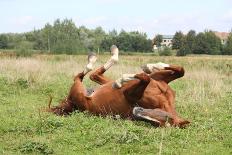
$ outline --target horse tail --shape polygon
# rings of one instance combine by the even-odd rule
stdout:
[[[51,95],[49,95],[49,97],[48,108],[51,109],[51,105],[52,99],[53,99]]]

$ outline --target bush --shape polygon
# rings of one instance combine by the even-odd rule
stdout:
[[[171,56],[172,54],[171,49],[168,47],[164,47],[164,48],[158,51],[160,56]]]
[[[232,55],[232,34],[231,32],[228,38],[228,40],[222,52],[223,55]]]
[[[16,50],[16,56],[24,57],[28,57],[32,56],[33,52],[33,43],[32,43],[28,41],[23,41],[21,42],[20,42]]]
[[[187,45],[186,47],[184,46],[182,47],[177,51],[176,56],[186,56],[186,55],[191,53],[191,51],[189,47]]]

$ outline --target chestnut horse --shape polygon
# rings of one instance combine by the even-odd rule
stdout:
[[[80,73],[74,78],[74,82],[67,98],[60,103],[60,105],[50,108],[50,106],[48,111],[52,112],[58,115],[65,115],[77,110],[84,111],[86,110],[93,114],[106,116],[107,115],[119,115],[123,118],[130,118],[136,120],[141,120],[149,122],[157,126],[165,126],[166,124],[170,124],[174,126],[185,127],[189,122],[179,117],[176,112],[174,103],[175,95],[174,91],[168,86],[168,83],[184,75],[184,70],[182,67],[161,63],[153,64],[149,64],[142,66],[143,72],[139,74],[125,74],[120,78],[114,81],[104,76],[104,72],[114,65],[118,60],[118,49],[115,45],[111,47],[112,56],[109,61],[90,75],[90,79],[102,85],[90,94],[88,94],[82,83],[84,76],[93,69],[93,64],[96,60],[96,55],[93,54],[88,57],[89,62],[84,71]]]
[[[145,120],[157,121],[154,112],[156,112],[160,115],[172,115],[172,125],[176,126],[183,127],[190,123],[190,122],[179,117],[175,109],[175,93],[168,84],[178,78],[183,77],[185,72],[183,67],[175,65],[171,65],[162,63],[158,63],[154,64],[147,64],[141,67],[145,73],[147,73],[151,79],[150,82],[145,90],[143,95],[141,99],[137,101],[136,105],[140,108],[134,108],[134,114],[135,112],[140,115],[139,118]],[[111,82],[112,83],[113,81],[102,74],[107,70],[114,64],[118,61],[118,48],[114,45],[110,48],[113,55],[109,61],[103,66],[99,68],[94,72],[90,75],[90,79],[101,85]],[[116,80],[116,84],[121,85],[120,83],[127,79],[123,76],[120,81]],[[163,124],[162,119],[159,122],[159,124]]]

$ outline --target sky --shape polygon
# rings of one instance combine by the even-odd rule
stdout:
[[[205,30],[212,30],[224,32],[229,32],[232,28],[232,0],[0,0],[0,33],[6,33],[11,32],[16,33],[27,32],[36,29],[40,29],[47,23],[53,23],[56,18],[64,19],[66,18],[71,19],[75,22],[76,26],[85,26],[92,29],[100,26],[107,32],[114,29],[119,31],[123,29],[127,31],[138,31],[147,33],[148,37],[152,38],[157,34],[162,34],[171,35],[180,30],[185,33],[192,29],[196,30],[197,32],[201,32]]]

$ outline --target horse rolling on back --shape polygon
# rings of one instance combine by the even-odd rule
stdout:
[[[69,114],[75,110],[84,111],[88,111],[93,114],[103,116],[110,115],[114,116],[119,115],[123,118],[128,118],[134,120],[140,120],[149,122],[156,126],[164,126],[169,124],[173,126],[184,127],[190,122],[178,116],[177,112],[175,110],[174,99],[175,101],[175,92],[169,87],[168,83],[184,75],[184,70],[182,67],[161,63],[142,65],[143,72],[138,74],[125,74],[120,78],[116,80],[112,80],[104,76],[104,72],[114,65],[118,60],[118,49],[114,44],[111,48],[112,56],[105,64],[90,74],[90,79],[101,85],[100,87],[96,89],[90,94],[88,94],[82,83],[84,76],[93,69],[93,65],[97,58],[93,53],[88,56],[88,63],[83,71],[75,76],[74,82],[66,99],[61,102],[58,106],[51,107],[46,111],[52,112],[58,115],[65,115]]]

